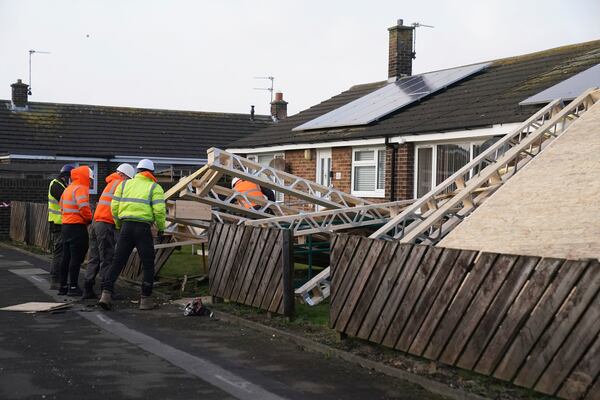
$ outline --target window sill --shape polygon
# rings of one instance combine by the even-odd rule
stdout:
[[[381,191],[374,192],[370,191],[351,191],[351,195],[363,198],[363,197],[376,198],[385,198],[385,192]]]

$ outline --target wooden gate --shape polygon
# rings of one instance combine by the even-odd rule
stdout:
[[[209,237],[209,279],[210,295],[291,317],[293,313],[294,296],[292,284],[293,264],[291,255],[292,235],[290,231],[286,230],[217,223],[213,223]]]
[[[50,247],[50,236],[48,219],[47,204],[43,204],[12,201],[11,206],[10,231],[10,238],[15,241],[22,242],[39,248],[43,250],[49,251]]]
[[[477,252],[369,239],[355,236],[338,235],[332,245],[331,265],[332,273],[330,325],[337,331],[416,355],[512,382],[517,385],[568,399],[600,399],[600,266],[597,260],[570,260]]]

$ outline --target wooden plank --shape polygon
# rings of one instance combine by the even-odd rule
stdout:
[[[559,269],[558,273],[555,278],[545,292],[537,305],[535,310],[515,338],[494,372],[494,377],[511,382],[516,374],[547,325],[551,320],[585,269],[586,264],[578,261],[566,261]]]
[[[518,256],[510,255],[500,255],[496,260],[490,271],[486,277],[456,328],[440,357],[441,361],[447,364],[454,365],[471,335],[476,328],[496,294],[504,282],[511,269],[518,259]]]
[[[209,274],[209,288],[211,295],[216,288],[214,285],[220,272],[220,260],[223,255],[223,249],[227,240],[229,233],[230,229],[232,229],[232,225],[225,224],[222,228],[220,234],[219,239],[217,243],[214,252],[210,253],[211,260]]]
[[[293,262],[293,232],[290,230],[284,230],[282,233],[280,245],[282,248],[281,264],[282,272],[282,287],[283,301],[282,299],[283,308],[282,312],[284,316],[291,318],[294,314],[294,299],[295,301],[293,286],[294,260]]]
[[[175,219],[179,219],[200,220],[210,221],[212,217],[212,211],[210,206],[196,201],[182,200],[175,200]]]
[[[330,326],[333,328],[344,306],[353,284],[367,256],[374,241],[364,238],[359,238],[358,247],[342,280],[339,284],[335,297],[331,296],[330,315]]]
[[[444,251],[442,248],[428,247],[427,252],[417,269],[406,291],[406,293],[395,314],[392,323],[384,337],[382,344],[388,347],[394,348],[409,318],[414,305],[417,301],[420,294],[426,283],[427,279],[435,268],[438,260]]]
[[[208,170],[208,166],[205,165],[190,175],[183,178],[176,184],[167,191],[164,196],[166,200],[170,198],[174,195],[182,190],[191,182],[195,179],[202,175],[204,172]]]
[[[262,302],[261,304],[261,308],[266,310],[273,311],[274,308],[276,312],[279,305],[279,300],[282,296],[282,268],[275,268],[274,272],[272,275]]]
[[[388,265],[378,289],[373,292],[375,296],[357,332],[354,336],[364,339],[368,339],[383,311],[390,312],[389,299],[404,267],[413,247],[412,245],[405,245],[394,242],[398,245],[393,256]]]
[[[384,248],[386,242],[382,241],[373,241],[370,250],[365,259],[361,267],[356,273],[356,277],[349,290],[347,298],[343,305],[339,315],[335,323],[335,329],[340,332],[345,332],[349,320],[353,314],[356,306],[359,300],[363,300],[363,291],[372,272],[376,265],[378,264],[381,253]]]
[[[214,281],[212,285],[214,289],[214,295],[220,298],[222,294],[219,291],[219,287],[224,273],[225,267],[230,256],[232,251],[232,247],[236,233],[238,227],[234,225],[229,225],[228,231],[224,232],[225,236],[221,236],[220,240],[223,240],[223,245],[220,251],[218,263],[216,267],[216,272],[214,276]],[[216,250],[219,251],[219,248]]]
[[[454,332],[454,330],[459,323],[467,308],[473,299],[481,284],[487,275],[496,260],[497,254],[493,253],[478,253],[475,263],[460,287],[448,309],[444,314],[441,321],[433,333],[433,335],[423,355],[428,358],[433,360],[437,360]]]
[[[463,250],[458,256],[444,284],[441,288],[438,296],[430,308],[429,312],[424,320],[409,349],[409,353],[420,355],[423,353],[432,336],[440,322],[443,318],[457,291],[464,279],[466,275],[471,269],[477,253],[473,251]]]
[[[407,315],[408,317],[405,325],[394,347],[407,352],[409,348],[437,297],[441,288],[452,270],[457,259],[461,252],[460,250],[452,249],[444,249],[441,255],[425,281],[425,285],[416,297],[412,309]],[[407,297],[408,301],[412,302],[411,298]]]
[[[270,285],[275,271],[279,267],[281,260],[282,250],[280,246],[273,246],[269,254],[268,258],[268,262],[265,267],[265,271],[260,282],[257,292],[252,303],[253,306],[260,308],[263,301]],[[276,244],[282,240],[281,236],[282,234],[282,230],[277,230]]]
[[[251,305],[253,304],[254,298],[258,289],[267,265],[269,261],[268,257],[271,251],[275,247],[280,247],[282,242],[277,242],[278,236],[278,230],[265,228],[261,228],[266,230],[264,238],[261,243],[262,247],[260,256],[256,260],[257,266],[253,273],[253,277],[248,289],[244,304]]]
[[[213,280],[215,271],[215,267],[217,260],[215,257],[215,253],[217,245],[219,242],[219,238],[225,224],[217,223],[213,223],[210,228],[209,243],[209,252],[208,256],[209,260],[209,284]]]
[[[596,379],[594,383],[588,391],[585,400],[600,400],[600,376],[595,378]]]
[[[382,342],[386,334],[395,320],[395,316],[399,308],[417,269],[430,248],[426,246],[414,246],[411,251],[399,276],[394,285],[391,289],[391,293],[368,339],[378,344]]]
[[[531,273],[540,260],[540,257],[532,257],[526,256],[519,258],[509,274],[505,282],[500,289],[467,344],[463,353],[459,359],[457,365],[462,368],[473,369],[481,356],[485,355],[485,351],[490,340],[502,322],[507,312],[529,277]]]
[[[597,268],[594,268],[589,265],[585,268],[585,262],[581,263],[586,270],[575,288],[571,292],[554,317],[550,325],[546,328],[525,362],[519,373],[515,378],[514,383],[521,386],[530,387],[534,386],[556,353],[568,334],[573,328],[579,317],[585,310],[600,288],[600,275]],[[591,318],[597,317],[597,313],[592,313]],[[550,384],[545,380],[542,387]],[[598,307],[594,307],[597,311]]]
[[[238,247],[235,251],[235,257],[231,268],[230,279],[226,283],[224,291],[224,298],[231,299],[233,291],[239,278],[245,274],[245,258],[248,244],[254,230],[241,226],[242,238]]]
[[[530,315],[537,303],[555,275],[563,260],[552,258],[545,258],[540,261],[536,267],[530,279],[526,283],[521,292],[508,312],[503,322],[490,341],[484,355],[480,360],[476,367],[477,371],[483,374],[490,375],[503,356],[525,322]]]
[[[355,253],[360,239],[358,236],[342,235],[346,238],[344,250],[340,257],[336,257],[333,261],[331,268],[331,276],[330,299],[332,305],[335,300],[338,288],[342,283],[346,272],[353,259]],[[340,240],[338,246],[345,242]]]
[[[195,240],[191,240],[179,242],[175,242],[158,244],[154,245],[154,249],[156,250],[170,247],[174,247],[192,245],[206,243],[206,239],[193,239]]]
[[[559,397],[567,399],[576,399],[583,398],[587,390],[594,383],[594,378],[599,376],[600,372],[600,334],[595,337],[594,342],[586,352],[586,353],[576,367],[565,381],[557,395]]]
[[[369,275],[367,284],[365,285],[355,309],[352,313],[345,331],[349,336],[356,336],[379,290],[381,283],[396,252],[399,246],[397,241],[386,242],[377,262],[373,268],[373,272]]]
[[[239,273],[236,277],[235,284],[232,290],[230,300],[237,301],[242,298],[240,293],[245,282],[249,274],[250,264],[261,234],[263,232],[258,228],[254,228],[244,227],[244,229],[248,229],[251,231],[251,235],[246,247],[243,257],[241,260],[240,269]]]
[[[235,259],[239,250],[244,231],[244,227],[236,226],[233,229],[233,237],[228,241],[232,244],[228,248],[224,249],[226,256],[223,263],[222,261],[220,267],[223,271],[215,277],[215,285],[217,296],[220,297],[225,298],[225,289],[230,281],[231,277],[231,273]]]
[[[260,266],[263,262],[262,257],[262,253],[265,247],[266,242],[270,232],[269,229],[261,228],[254,228],[259,230],[260,234],[248,265],[248,271],[238,296],[235,300],[243,304],[246,304],[246,299],[251,289],[251,285],[257,273],[260,269]]]
[[[557,353],[536,384],[535,390],[543,393],[552,394],[556,394],[560,386],[567,378],[569,374],[577,365],[580,359],[585,353],[590,351],[589,347],[594,341],[600,331],[600,309],[598,301],[598,294],[596,294],[594,299],[591,300],[586,311],[584,311],[576,326],[570,332],[568,337],[562,345]],[[600,366],[600,358],[597,358],[595,363]]]

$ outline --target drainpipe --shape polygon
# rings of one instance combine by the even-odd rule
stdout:
[[[396,201],[395,187],[396,185],[396,163],[398,147],[397,143],[389,143],[389,137],[385,137],[385,144],[386,148],[391,148],[391,163],[390,186],[390,202]]]

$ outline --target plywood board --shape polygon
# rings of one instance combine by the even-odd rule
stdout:
[[[176,200],[175,211],[175,218],[179,219],[200,220],[206,220],[210,221],[212,216],[211,211],[211,207],[207,204],[200,203],[200,202],[184,200]]]
[[[69,303],[42,302],[41,302],[28,302],[26,303],[0,308],[1,311],[13,311],[30,313],[37,312],[45,312],[70,307]]]
[[[600,180],[600,103],[596,103],[538,156],[512,178],[445,238],[440,242],[440,246],[496,252],[575,259],[582,258],[600,258]]]

